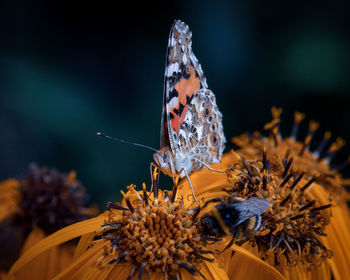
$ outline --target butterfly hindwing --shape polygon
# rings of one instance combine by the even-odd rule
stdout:
[[[181,126],[177,135],[174,135],[174,139],[177,144],[177,153],[186,155],[187,168],[191,170],[199,170],[203,168],[201,162],[206,164],[219,163],[223,152],[225,142],[226,142],[223,132],[222,119],[222,115],[219,111],[215,101],[215,95],[208,89],[200,89],[193,97]]]

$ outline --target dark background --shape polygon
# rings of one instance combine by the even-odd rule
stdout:
[[[142,6],[134,1],[56,1],[38,0],[32,1],[2,0],[0,10],[0,179],[23,175],[30,162],[51,166],[66,172],[74,168],[78,173],[78,177],[92,195],[93,200],[101,204],[109,200],[118,199],[120,189],[133,182],[139,186],[144,181],[149,184],[149,164],[152,160],[152,151],[99,138],[95,134],[98,130],[113,136],[158,148],[163,84],[164,62],[169,31],[174,19],[183,19],[193,31],[193,49],[206,74],[209,86],[216,95],[218,105],[224,117],[224,128],[227,139],[244,132],[259,129],[270,119],[270,106],[283,106],[282,132],[289,133],[293,120],[293,111],[298,110],[306,113],[308,117],[320,121],[322,125],[315,138],[320,138],[326,128],[350,142],[349,122],[350,64],[349,52],[350,46],[350,1],[198,1],[155,2],[143,1]],[[347,146],[338,156],[338,162],[346,157],[350,150]]]

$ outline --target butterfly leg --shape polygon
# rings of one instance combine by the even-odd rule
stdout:
[[[171,197],[171,201],[172,203],[175,202],[175,201],[177,197],[178,184],[180,177],[178,176],[174,176],[176,177],[172,177],[173,183],[174,184]]]
[[[207,168],[212,171],[220,173],[226,173],[226,170],[218,170],[211,167],[205,163],[198,159],[194,158],[193,159]]]
[[[222,253],[228,249],[234,244],[235,239],[234,235],[233,238],[231,240],[220,253]]]
[[[200,204],[197,199],[195,195],[191,181],[187,172],[186,169],[182,168],[180,171],[180,175],[183,170],[188,180],[191,190],[193,197],[195,201],[198,205],[199,207],[200,205]]]

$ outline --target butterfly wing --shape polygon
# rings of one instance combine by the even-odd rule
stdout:
[[[176,20],[173,25],[170,32],[167,51],[166,60],[164,81],[163,108],[161,124],[161,148],[170,147],[173,153],[178,152],[175,138],[179,131],[193,97],[200,88],[207,88],[207,83],[200,65],[192,51],[192,34],[188,27],[183,21]]]
[[[179,158],[174,163],[180,162],[180,165],[184,166],[189,173],[192,170],[200,170],[204,167],[203,164],[219,163],[224,149],[226,140],[223,132],[222,119],[222,115],[218,109],[214,94],[208,89],[200,89],[193,97],[181,126],[177,135],[173,135],[173,138],[177,140]],[[185,158],[183,162],[181,162],[181,158]]]

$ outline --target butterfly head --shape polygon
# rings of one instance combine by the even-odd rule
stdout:
[[[173,156],[169,148],[163,148],[153,154],[153,157],[154,161],[159,168],[164,174],[172,177],[175,173],[174,163]]]

